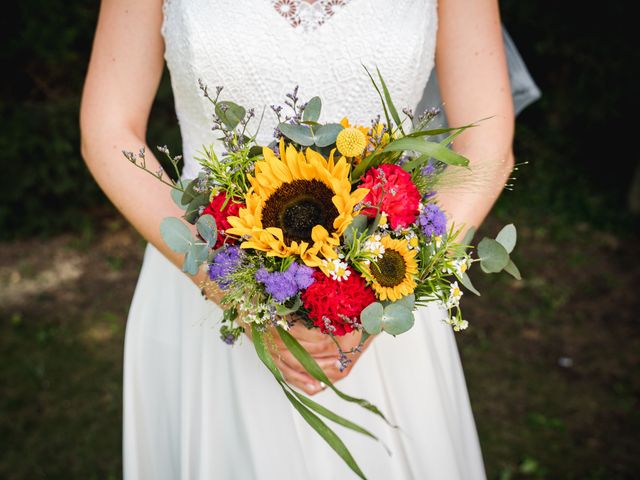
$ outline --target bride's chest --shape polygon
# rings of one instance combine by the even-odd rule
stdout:
[[[436,0],[191,0],[166,0],[164,33],[168,49],[179,49],[181,55],[188,55],[193,62],[210,64],[231,62],[258,71],[269,70],[269,65],[287,69],[313,65],[344,63],[340,68],[361,70],[360,63],[380,58],[415,57],[425,48],[425,44],[434,43],[436,24]]]

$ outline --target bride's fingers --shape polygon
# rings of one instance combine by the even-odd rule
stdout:
[[[290,367],[285,363],[281,361],[275,361],[278,368],[282,373],[288,383],[303,391],[308,395],[312,395],[322,390],[320,383],[307,374],[299,371]]]
[[[326,334],[322,333],[319,329],[315,328],[310,329],[305,326],[301,321],[297,321],[289,330],[289,333],[293,336],[299,341],[304,341],[316,343],[322,343],[333,344],[333,340]]]
[[[310,354],[313,356],[337,355],[338,351],[337,347],[330,338],[329,341],[316,342],[297,339],[299,344]],[[273,337],[273,344],[277,349],[279,351],[288,350],[280,338]]]

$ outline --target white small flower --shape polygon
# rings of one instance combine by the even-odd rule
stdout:
[[[447,302],[447,308],[457,307],[461,298],[463,294],[462,290],[459,287],[457,282],[454,282],[451,284],[449,298]]]
[[[433,237],[433,242],[436,249],[439,249],[442,244],[442,236],[438,235]]]
[[[344,262],[339,259],[334,259],[332,260],[323,262],[332,279],[338,281],[346,280],[350,276],[351,272],[348,268],[348,263]]]
[[[468,328],[468,321],[461,319],[455,318],[452,323],[454,331],[460,331],[464,330]]]
[[[378,228],[382,230],[386,230],[389,227],[388,218],[387,214],[383,212],[380,212],[380,220],[379,218]]]
[[[280,317],[277,321],[277,325],[284,329],[288,331],[290,327],[288,323],[285,318]]]
[[[367,240],[364,245],[363,248],[365,251],[370,253],[373,258],[382,258],[385,252],[385,248],[382,244],[380,235],[375,235]]]
[[[460,276],[464,273],[469,269],[471,265],[470,259],[469,257],[465,257],[463,258],[457,259],[453,261],[453,267],[457,275]]]
[[[419,239],[417,235],[413,232],[408,232],[410,233],[406,234],[405,239],[407,240],[408,248],[414,250],[420,250],[419,241]]]

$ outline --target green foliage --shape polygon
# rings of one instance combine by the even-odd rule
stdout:
[[[361,320],[365,331],[369,334],[377,334],[384,331],[391,335],[395,336],[403,333],[411,329],[415,322],[415,318],[412,311],[415,303],[415,295],[408,295],[395,302],[388,302],[384,305],[378,302],[375,302],[366,307],[361,313]]]

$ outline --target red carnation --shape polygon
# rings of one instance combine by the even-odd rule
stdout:
[[[318,328],[324,333],[331,333],[336,336],[342,336],[352,331],[355,325],[360,324],[360,314],[363,309],[376,300],[373,290],[367,286],[364,279],[352,270],[347,279],[340,281],[334,280],[318,270],[314,274],[314,283],[308,287],[301,297],[305,308],[309,311],[309,317]]]
[[[418,212],[418,206],[421,199],[421,195],[412,180],[410,174],[397,165],[385,164],[377,168],[369,169],[363,179],[363,183],[358,187],[371,189],[363,201],[368,204],[381,207],[381,211],[387,215],[391,228],[406,227],[415,222]],[[370,217],[375,217],[377,213],[376,208],[367,208],[361,212]]]
[[[228,222],[227,217],[232,216],[237,216],[240,208],[245,205],[230,200],[224,205],[227,198],[225,193],[223,192],[216,195],[208,206],[203,210],[202,215],[211,215],[214,217],[218,231],[218,237],[214,248],[218,248],[223,245],[226,237],[224,232],[231,227],[230,223]]]

